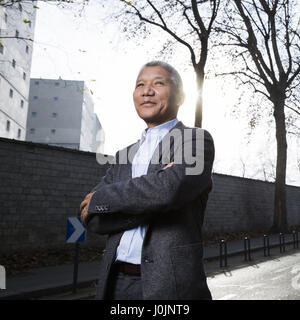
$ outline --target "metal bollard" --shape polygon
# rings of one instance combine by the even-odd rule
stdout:
[[[227,243],[226,241],[222,239],[220,242],[220,268],[225,267],[227,267]],[[223,263],[223,259],[224,261],[224,266]]]
[[[293,237],[293,247],[294,249],[298,248],[297,249],[299,248],[298,237],[298,232],[294,230],[293,231],[292,233]]]
[[[281,233],[280,232],[279,237],[280,253],[285,252],[285,237],[283,233]]]
[[[268,235],[264,235],[263,238],[263,242],[264,254],[265,258],[266,256],[270,256],[270,248],[269,241],[269,237]]]
[[[244,240],[244,255],[245,261],[251,261],[251,250],[250,239],[247,237],[245,237]]]

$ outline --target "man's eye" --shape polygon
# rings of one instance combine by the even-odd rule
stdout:
[[[139,83],[135,86],[138,87],[144,86],[143,85],[143,83]]]
[[[154,85],[164,85],[164,82],[160,81],[158,81],[154,83],[156,84]]]

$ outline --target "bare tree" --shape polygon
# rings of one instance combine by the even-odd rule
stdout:
[[[203,100],[202,96],[205,73],[205,66],[207,61],[209,45],[209,40],[212,30],[213,24],[217,16],[220,0],[204,0],[200,1],[192,0],[179,0],[169,1],[149,0],[129,1],[119,0],[125,4],[124,8],[114,17],[123,18],[126,31],[131,30],[132,37],[137,31],[146,30],[146,26],[153,26],[159,28],[169,36],[170,40],[164,49],[171,45],[179,43],[187,48],[190,55],[191,62],[196,75],[197,89],[198,93],[195,112],[195,126],[202,127],[202,118]],[[133,23],[135,17],[138,19],[139,23]]]
[[[240,63],[237,71],[225,73],[236,76],[242,83],[250,86],[255,92],[263,95],[272,104],[275,123],[277,147],[276,173],[274,201],[274,217],[271,231],[285,231],[287,227],[286,195],[285,191],[286,177],[287,149],[286,110],[292,111],[298,117],[300,113],[299,100],[299,90],[300,72],[299,19],[296,1],[282,0],[229,0],[224,8],[223,21],[218,22],[217,31],[227,36],[221,45],[230,47],[234,59]]]
[[[27,18],[19,17],[16,19],[22,19],[22,23],[30,25],[32,22],[29,17],[32,15],[32,11],[39,8],[37,4],[39,2],[36,0],[0,0],[0,19],[2,15],[4,9],[6,14],[13,15],[15,19],[15,13],[19,11],[27,13]],[[84,10],[85,6],[88,4],[88,0],[38,0],[44,2],[50,5],[54,5],[59,7],[63,9],[65,8],[72,9],[76,10],[77,14],[81,15]],[[3,39],[14,39],[27,41],[34,42],[34,41],[29,35],[24,35],[16,34],[14,29],[10,27],[8,30],[0,30],[0,46],[3,46]],[[17,25],[21,21],[16,21],[13,22]],[[13,29],[13,33],[11,32]]]

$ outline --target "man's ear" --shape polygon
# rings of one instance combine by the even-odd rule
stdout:
[[[185,93],[182,93],[179,97],[178,95],[177,101],[177,105],[180,106],[184,103],[185,99]]]

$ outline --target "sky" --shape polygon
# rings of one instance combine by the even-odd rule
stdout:
[[[31,78],[43,78],[73,80],[85,80],[87,87],[93,91],[94,110],[98,117],[104,130],[105,136],[104,154],[114,155],[116,151],[138,140],[146,126],[144,122],[137,116],[133,103],[132,95],[137,75],[143,64],[156,58],[166,37],[160,31],[153,29],[153,33],[147,38],[139,42],[127,40],[124,33],[120,32],[121,27],[118,21],[106,18],[110,8],[106,5],[103,9],[100,1],[91,0],[80,18],[74,10],[62,9],[52,4],[38,2],[37,18],[35,31]],[[205,81],[203,119],[203,128],[209,131],[214,139],[216,153],[213,172],[265,180],[261,168],[272,170],[270,163],[274,163],[276,151],[276,146],[273,134],[266,134],[267,122],[262,121],[253,134],[249,143],[246,135],[249,131],[246,109],[241,111],[239,118],[232,116],[232,107],[238,101],[239,93],[234,83],[227,80],[209,79]],[[193,126],[196,94],[194,71],[188,64],[189,52],[183,47],[177,49],[174,55],[165,61],[172,64],[182,75],[186,97],[185,103],[180,107],[178,119],[188,126]],[[291,141],[289,146],[287,180],[288,184],[300,186],[300,175],[297,161],[300,157],[299,146],[299,141]]]

